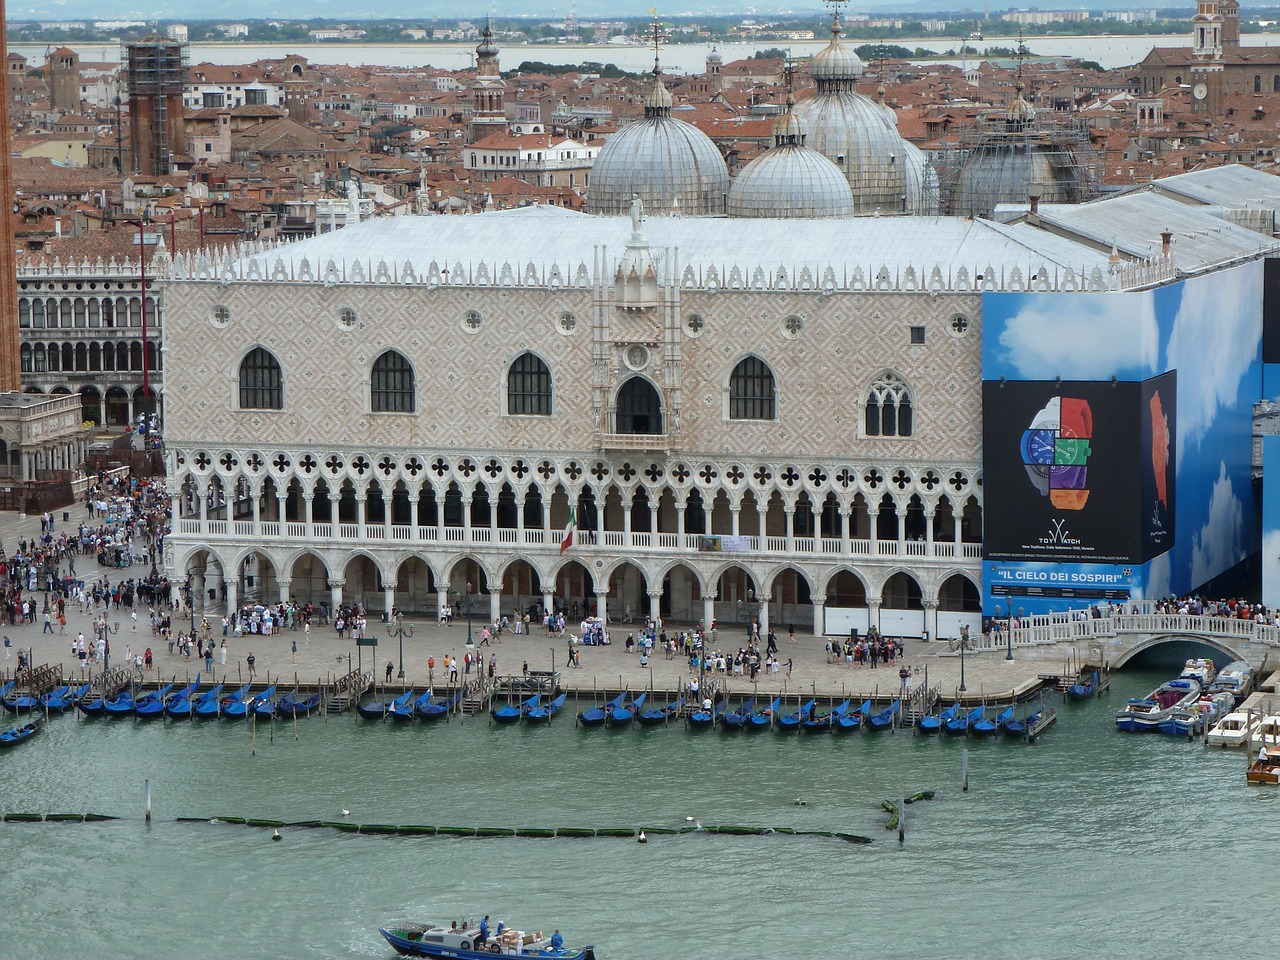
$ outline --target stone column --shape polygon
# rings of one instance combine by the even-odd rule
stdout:
[[[199,504],[200,508],[199,512],[200,526],[202,531],[207,532],[207,525],[209,517],[209,503],[208,499],[211,491],[211,486],[207,483],[198,487]]]
[[[825,597],[812,596],[811,598],[813,609],[813,636],[817,637],[821,637],[825,636]]]
[[[632,547],[632,517],[633,503],[627,503],[623,509],[623,542],[625,546]]]
[[[343,588],[345,584],[345,579],[330,579],[329,584],[331,593],[330,604],[332,617],[343,601]]]
[[[277,578],[277,582],[279,593],[279,602],[284,603],[288,602],[290,598],[290,594],[291,578]]]
[[[419,505],[420,487],[417,490],[411,491],[410,500],[410,539],[415,540],[419,539],[418,527],[419,525]]]
[[[740,505],[734,505],[730,507],[731,525],[731,535],[736,536],[740,536],[740,531],[741,509]]]
[[[878,556],[878,516],[879,510],[878,507],[874,510],[868,509],[869,527],[870,553],[872,557]]]
[[[309,491],[303,494],[304,506],[304,513],[305,535],[309,541],[313,541],[315,537],[314,526],[314,493]]]
[[[762,551],[766,549],[767,533],[768,501],[766,501],[763,509],[758,509],[758,539],[759,537],[758,549]]]
[[[596,614],[604,624],[608,625],[607,600],[608,595],[606,590],[605,592],[598,591],[595,594],[597,602],[597,607]]]
[[[761,599],[759,609],[759,630],[761,637],[766,636],[769,629],[769,599]]]
[[[205,586],[206,581],[203,573],[197,573],[193,571],[191,582],[191,595],[190,602],[194,610],[197,606],[203,608],[206,603]]]
[[[226,610],[228,616],[237,611],[237,596],[238,578],[227,578],[225,582],[226,588]]]
[[[597,525],[595,533],[596,541],[596,545],[603,547],[604,541],[605,508],[603,499],[597,499],[596,503]]]
[[[287,512],[287,495],[281,495],[277,494],[277,521],[279,524],[279,535],[284,536],[286,532]]]
[[[367,486],[358,490],[355,498],[357,533],[359,539],[363,540],[367,539],[366,529],[367,523],[367,497],[368,491]]]
[[[882,603],[881,599],[877,598],[868,598],[869,618],[869,626],[875,626],[878,630],[880,626],[880,610]]]
[[[785,524],[786,549],[788,553],[794,553],[794,518],[795,508],[794,504],[789,504],[784,508]]]
[[[926,554],[933,557],[934,549],[933,523],[936,509],[936,502],[930,505],[925,514],[926,526]]]
[[[656,622],[661,618],[661,600],[662,596],[661,592],[655,593],[650,592],[648,595],[649,599],[649,617]]]
[[[436,612],[437,620],[439,620],[439,612],[449,601],[449,592],[447,587],[443,588],[437,587],[437,610]]]
[[[715,618],[715,594],[703,594],[701,598],[703,605],[703,614],[702,623],[703,629],[709,631],[712,622]]]
[[[259,491],[256,486],[251,486],[252,517],[253,531],[256,538],[261,539],[262,534],[261,525],[261,507]]]
[[[489,617],[490,623],[498,622],[501,618],[501,604],[502,598],[500,580],[496,591],[491,580],[490,584],[489,603]]]
[[[923,599],[922,603],[924,610],[924,628],[929,638],[934,640],[938,639],[938,600]]]
[[[677,545],[679,549],[683,549],[685,544],[686,526],[686,512],[687,506],[682,502],[676,504],[675,508],[676,514],[676,521]]]
[[[962,528],[962,510],[953,508],[953,520],[954,528],[953,541],[956,546],[956,556],[961,556]]]
[[[841,553],[847,556],[851,555],[852,551],[850,523],[851,512],[850,508],[841,506],[839,510],[842,542]]]
[[[550,592],[544,592],[542,599],[544,613],[549,613],[553,611],[554,594]]]
[[[472,499],[469,496],[462,499],[463,536],[465,542],[470,543],[472,539],[471,526],[472,521],[471,510]]]
[[[395,595],[397,587],[396,583],[388,583],[384,581],[384,609],[387,615],[388,623],[390,620],[391,612],[395,604]]]

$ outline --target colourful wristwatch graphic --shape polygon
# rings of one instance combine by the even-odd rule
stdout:
[[[1021,455],[1029,479],[1042,496],[1047,496],[1055,507],[1066,510],[1081,510],[1088,500],[1087,468],[1093,430],[1092,411],[1087,401],[1068,397],[1054,397],[1033,418],[1029,427],[1021,436]]]

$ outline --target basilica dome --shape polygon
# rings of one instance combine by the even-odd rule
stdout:
[[[645,101],[645,119],[627,125],[609,139],[594,160],[587,192],[587,208],[590,213],[617,215],[629,213],[633,196],[638,194],[648,215],[723,215],[729,178],[726,164],[714,142],[694,126],[671,117],[672,97],[657,75]]]
[[[803,125],[790,108],[778,118],[774,128],[774,147],[752,160],[733,180],[728,193],[728,214],[732,217],[785,219],[803,219],[852,216],[853,212],[852,196],[843,172],[823,155],[804,145],[805,137]]]

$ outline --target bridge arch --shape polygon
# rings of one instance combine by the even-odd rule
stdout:
[[[1112,669],[1120,669],[1136,656],[1146,651],[1167,643],[1195,643],[1205,646],[1229,656],[1233,660],[1243,660],[1252,662],[1249,656],[1248,644],[1237,641],[1229,641],[1209,634],[1189,632],[1156,632],[1139,638],[1132,642],[1120,641],[1118,646],[1113,643],[1110,649]]]

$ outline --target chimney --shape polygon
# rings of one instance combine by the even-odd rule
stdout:
[[[1038,190],[1034,190],[1029,193],[1030,215],[1034,217],[1038,215],[1038,211],[1040,199],[1040,194]]]
[[[1167,259],[1170,255],[1170,251],[1172,239],[1172,232],[1166,227],[1164,231],[1160,234],[1162,243],[1162,256]]]

